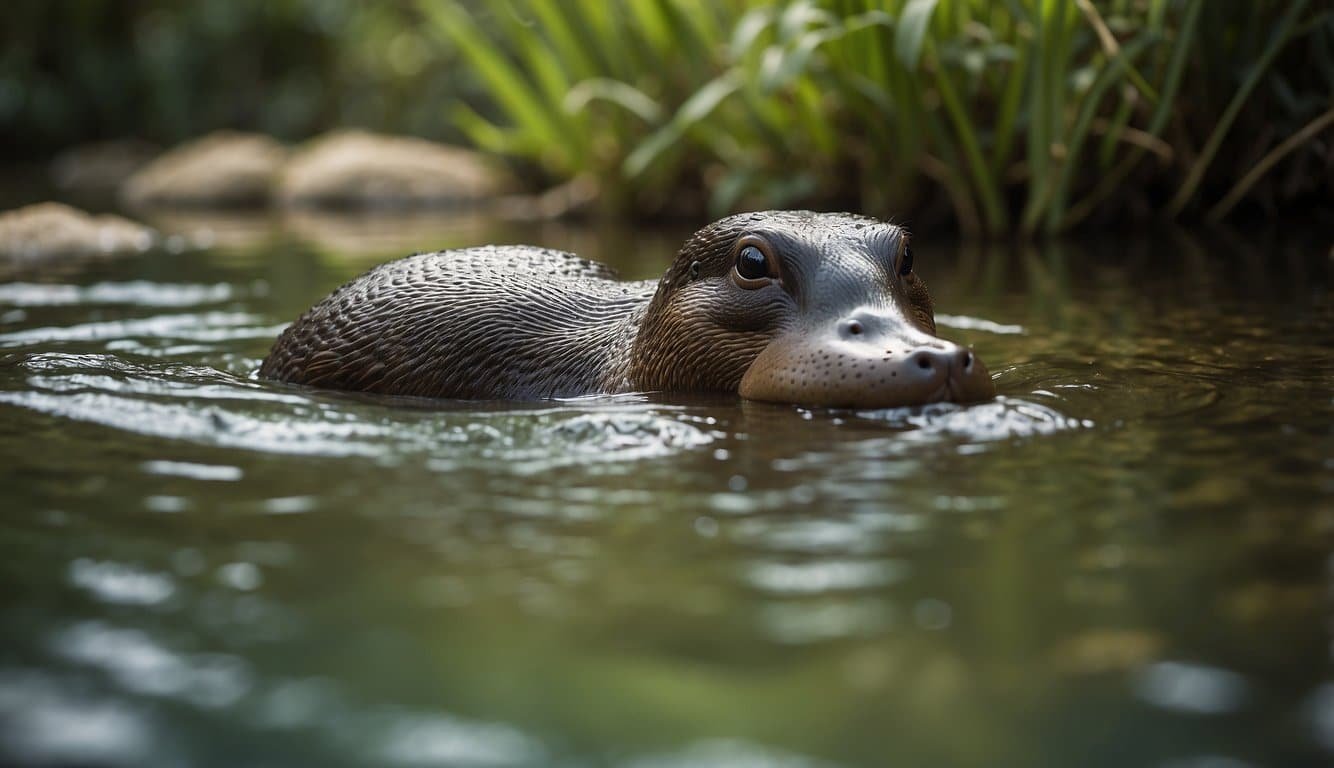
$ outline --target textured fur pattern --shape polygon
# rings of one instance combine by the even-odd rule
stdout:
[[[380,266],[344,286],[311,309],[281,335],[260,371],[265,377],[335,389],[461,399],[531,399],[633,391],[735,392],[752,399],[848,407],[886,407],[943,399],[982,399],[994,392],[985,368],[967,350],[935,337],[931,300],[909,264],[906,232],[893,224],[851,214],[799,211],[768,211],[731,216],[704,227],[687,240],[659,282],[619,282],[610,268],[564,253],[526,246],[486,247],[419,255]],[[753,257],[741,274],[739,256],[747,250],[764,254],[763,273],[755,273]]]
[[[654,282],[619,282],[613,269],[567,253],[527,246],[490,246],[417,255],[387,263],[348,283],[306,312],[280,336],[260,370],[262,376],[325,388],[432,397],[476,399],[539,399],[628,389],[626,369],[639,318],[654,293]]]

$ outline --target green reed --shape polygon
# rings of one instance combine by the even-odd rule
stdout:
[[[1126,203],[1127,194],[1156,194],[1165,217],[1200,211],[1230,179],[1245,175],[1265,151],[1300,154],[1327,125],[1334,80],[1334,12],[1310,8],[1307,0],[955,0],[796,0],[788,3],[694,0],[506,0],[481,13],[462,0],[422,0],[421,7],[437,33],[459,51],[491,99],[485,116],[472,106],[457,106],[452,119],[478,146],[533,164],[551,178],[593,177],[609,212],[651,214],[701,207],[716,215],[745,206],[840,205],[882,215],[947,201],[955,221],[970,233],[1056,233]],[[1294,41],[1301,41],[1302,70],[1276,67]],[[1226,146],[1251,166],[1220,162]],[[1261,123],[1271,128],[1259,143],[1251,137]]]

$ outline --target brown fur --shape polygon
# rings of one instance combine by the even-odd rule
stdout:
[[[915,274],[898,275],[906,234],[897,227],[858,215],[778,211],[726,217],[689,237],[660,282],[619,282],[610,268],[564,253],[526,246],[485,247],[418,255],[383,265],[339,288],[284,331],[259,370],[264,377],[328,388],[435,397],[478,399],[531,399],[631,391],[737,392],[757,358],[779,339],[798,339],[809,328],[823,329],[849,312],[875,311],[910,349],[935,332],[931,300]],[[764,243],[775,275],[758,286],[736,278],[737,249],[756,237]],[[776,377],[748,387],[763,394],[784,391]],[[825,392],[819,382],[806,382],[796,392]]]

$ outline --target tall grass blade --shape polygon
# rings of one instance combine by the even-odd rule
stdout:
[[[722,102],[742,87],[744,80],[736,70],[730,70],[701,88],[684,103],[667,124],[645,139],[624,161],[624,172],[627,177],[634,178],[644,173],[654,162],[683,137],[686,131],[709,115]]]
[[[975,124],[970,120],[948,72],[940,71],[936,80],[943,104],[958,137],[974,181],[974,188],[982,204],[986,230],[993,233],[1002,231],[1004,227],[1004,213],[999,200],[999,193],[990,170],[983,155]]]
[[[1066,151],[1059,180],[1056,184],[1052,201],[1047,211],[1045,228],[1051,234],[1062,228],[1068,193],[1078,168],[1081,151],[1087,137],[1092,120],[1106,91],[1133,66],[1133,62],[1151,41],[1149,34],[1145,33],[1128,45],[1121,48],[1116,58],[1098,74],[1085,97],[1069,136],[1065,141]]]
[[[1244,80],[1225,110],[1177,193],[1168,205],[1167,214],[1168,218],[1175,218],[1193,198],[1200,183],[1222,144],[1223,140],[1242,108],[1278,53],[1291,39],[1290,30],[1307,5],[1307,0],[1293,0],[1272,31],[1262,54],[1249,69]]]
[[[553,156],[561,157],[561,165],[570,167],[568,152],[561,151],[560,146],[572,146],[562,134],[560,121],[553,121],[549,112],[543,106],[543,100],[530,86],[526,78],[487,41],[467,14],[453,3],[435,2],[423,2],[422,7],[437,29],[448,37],[474,67],[487,85],[496,101],[521,131],[529,135],[533,143],[550,146]]]
[[[901,13],[895,35],[895,49],[899,61],[909,72],[916,71],[920,61],[932,15],[936,9],[939,0],[908,0]]]
[[[590,78],[579,83],[569,90],[563,102],[564,109],[571,113],[583,111],[592,101],[604,101],[614,104],[635,115],[645,122],[651,124],[656,123],[660,120],[663,111],[660,104],[640,90],[626,83],[608,78]]]
[[[1243,198],[1247,191],[1281,159],[1334,124],[1334,108],[1331,108],[1301,129],[1265,155],[1242,179],[1238,181],[1225,197],[1210,210],[1207,216],[1208,221],[1215,223],[1221,220]]]
[[[1017,49],[1015,58],[1007,68],[995,124],[992,160],[992,173],[997,179],[1002,177],[1010,160],[1015,140],[1016,128],[1022,97],[1024,93],[1025,73],[1029,65],[1029,54],[1032,46],[1023,46]]]
[[[1194,48],[1194,44],[1205,0],[1188,0],[1177,38],[1172,46],[1163,82],[1162,98],[1152,114],[1145,133],[1156,138],[1161,133],[1175,106],[1175,98],[1182,81],[1187,61]],[[1111,173],[1107,174],[1087,196],[1066,215],[1064,226],[1070,228],[1083,221],[1100,204],[1114,193],[1134,169],[1144,154],[1141,148],[1133,147],[1127,157]]]

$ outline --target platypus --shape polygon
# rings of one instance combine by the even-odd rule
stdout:
[[[690,236],[660,281],[622,282],[610,267],[567,253],[531,246],[486,246],[420,254],[383,264],[346,284],[306,312],[281,334],[259,370],[263,377],[324,388],[440,398],[532,400],[640,391],[736,393],[747,399],[814,406],[878,408],[944,401],[967,402],[991,398],[995,391],[984,364],[968,349],[937,337],[932,302],[914,267],[909,234],[899,226],[862,215],[803,211],[767,211],[726,216]]]

